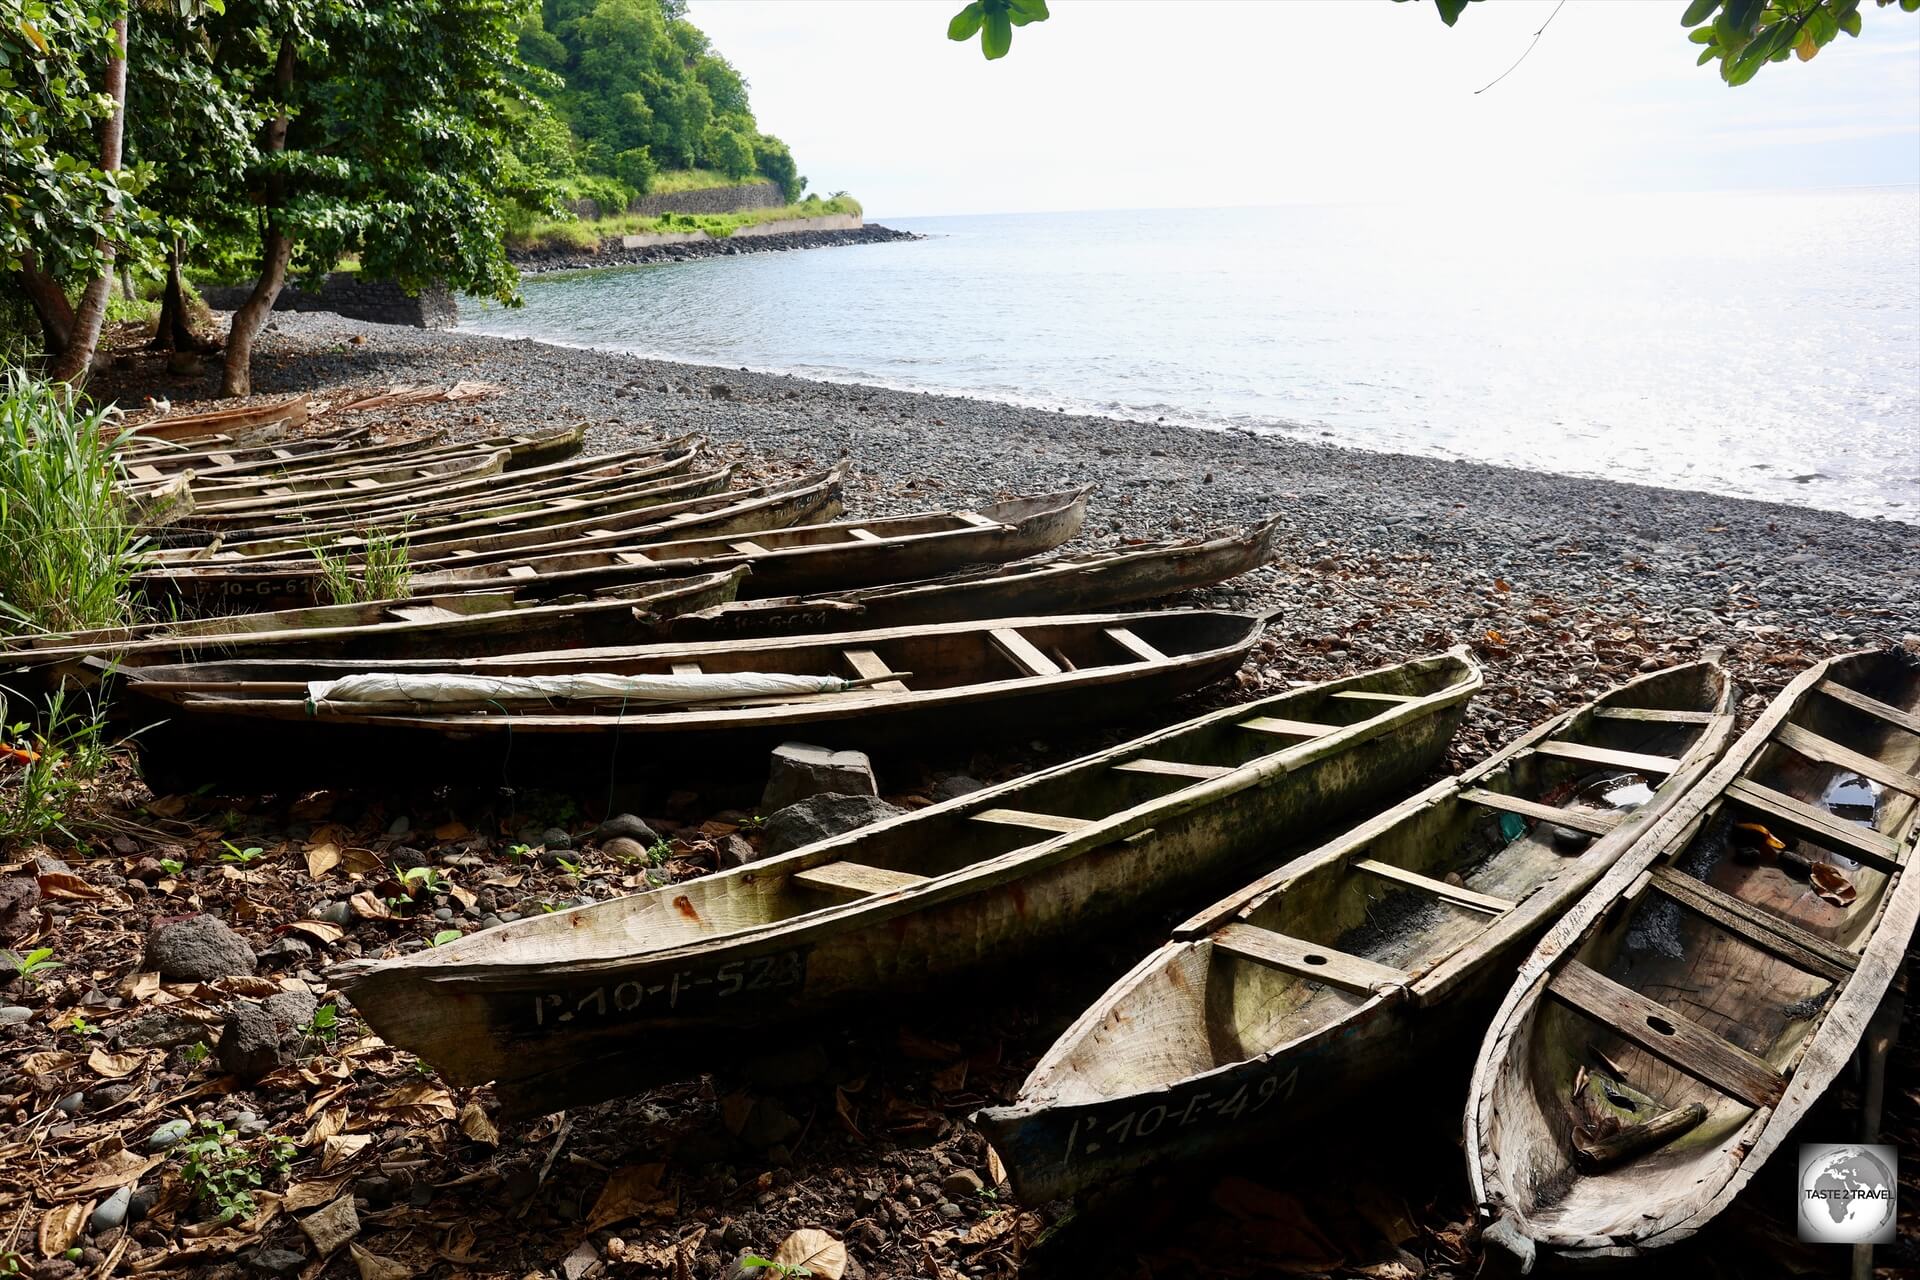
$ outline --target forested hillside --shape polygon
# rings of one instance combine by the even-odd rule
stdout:
[[[580,195],[593,195],[605,208],[617,194],[644,194],[660,185],[674,188],[763,177],[780,185],[789,201],[797,199],[805,184],[785,143],[760,131],[751,109],[745,80],[685,16],[685,0],[546,0],[521,27],[518,49],[525,63],[552,76],[536,76],[533,88],[552,108],[551,118],[538,120],[520,148],[520,159],[537,173]],[[629,189],[624,193],[610,191],[608,179]]]

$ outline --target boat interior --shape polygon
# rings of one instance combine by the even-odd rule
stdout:
[[[1504,1147],[1525,1142],[1530,1155],[1505,1161],[1524,1184],[1509,1189],[1536,1229],[1589,1238],[1643,1228],[1646,1205],[1678,1202],[1736,1163],[1724,1150],[1758,1112],[1777,1101],[1791,1069],[1856,966],[1920,823],[1920,666],[1898,652],[1841,659],[1802,699],[1683,840],[1649,869],[1555,974],[1512,1041],[1517,1056],[1500,1081]],[[1592,1164],[1593,1144],[1657,1120],[1675,1129],[1663,1143],[1605,1168]]]
[[[1311,853],[1248,895],[1229,920],[1205,937],[1161,952],[1165,964],[1111,994],[1097,1027],[1038,1066],[1027,1093],[1063,1101],[1094,1101],[1248,1061],[1329,1032],[1376,1000],[1399,1000],[1450,965],[1470,969],[1486,941],[1513,933],[1499,926],[1523,902],[1577,867],[1568,884],[1589,884],[1619,853],[1620,841],[1599,841],[1655,795],[1728,705],[1725,676],[1704,662],[1657,673],[1616,689],[1548,733],[1531,735],[1511,754],[1471,770],[1454,786],[1430,791]]]
[[[756,930],[901,889],[910,889],[1024,849],[1046,845],[1137,807],[1170,798],[1340,728],[1391,715],[1418,700],[1448,693],[1478,677],[1465,661],[1447,654],[1219,711],[1197,721],[1016,783],[990,788],[912,816],[863,829],[831,842],[668,888],[476,934],[420,962],[480,965],[506,954],[537,963],[543,941],[555,959],[638,957]]]

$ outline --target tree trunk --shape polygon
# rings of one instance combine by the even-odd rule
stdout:
[[[207,341],[194,331],[188,312],[182,275],[182,249],[177,239],[169,253],[168,271],[155,334],[148,349],[163,351],[204,352],[216,349],[217,344]]]
[[[280,220],[285,193],[284,181],[276,171],[267,181],[262,270],[252,293],[232,318],[225,354],[222,394],[231,398],[251,393],[250,365],[253,342],[271,312],[286,276],[293,244]],[[294,65],[294,47],[290,37],[284,37],[279,50],[275,68],[276,114],[267,127],[263,150],[269,154],[285,151]]]
[[[101,273],[89,283],[74,314],[69,340],[49,371],[51,379],[70,383],[85,374],[94,358],[104,318],[114,262],[115,246],[103,236],[98,243],[103,257]],[[114,24],[114,52],[107,64],[105,90],[114,103],[113,111],[101,127],[101,170],[111,173],[120,170],[125,118],[128,17],[124,3]]]
[[[23,291],[33,307],[43,329],[46,354],[57,356],[63,352],[70,341],[74,322],[73,308],[65,292],[53,278],[39,268],[36,255],[29,250],[23,256],[19,276]]]

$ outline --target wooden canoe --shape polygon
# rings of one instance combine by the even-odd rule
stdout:
[[[374,439],[368,428],[356,427],[308,436],[293,437],[271,445],[243,446],[219,442],[191,446],[122,435],[115,442],[115,459],[126,482],[152,483],[182,472],[259,465],[296,465],[304,459],[319,460],[365,449],[405,447],[401,442],[369,443]]]
[[[504,451],[508,455],[504,470],[513,473],[562,463],[578,455],[577,446],[558,457],[552,456],[565,443],[578,441],[577,433],[560,433],[557,437],[507,436],[464,442],[437,440],[398,441],[300,457],[287,461],[264,461],[195,469],[195,485],[204,492],[240,495],[288,481],[305,482],[336,479],[356,479],[384,469]],[[634,455],[675,452],[696,437],[674,441],[670,447],[653,446],[630,452]]]
[[[496,479],[461,479],[371,498],[293,503],[276,516],[251,510],[236,514],[213,513],[196,523],[200,535],[209,548],[217,535],[220,544],[204,558],[233,561],[310,560],[315,545],[347,552],[370,531],[385,531],[410,543],[476,537],[485,531],[540,527],[593,511],[619,512],[718,491],[731,476],[730,465],[695,475],[688,474],[703,452],[697,444],[673,454],[612,455],[571,461]]]
[[[550,433],[496,435],[468,441],[449,441],[435,437],[396,438],[372,435],[365,427],[336,430],[325,435],[294,437],[271,446],[120,450],[123,471],[139,465],[165,473],[193,469],[197,482],[219,484],[230,480],[252,482],[278,474],[343,470],[400,460],[420,460],[464,453],[486,453],[505,449],[511,454],[506,469],[511,472],[564,460],[579,453],[585,429],[582,425]]]
[[[986,1109],[973,1118],[1004,1162],[1018,1198],[1037,1205],[1169,1160],[1207,1160],[1236,1145],[1270,1141],[1476,1027],[1475,1010],[1507,982],[1513,960],[1711,765],[1732,731],[1732,687],[1717,664],[1700,663],[1643,676],[1540,726],[1468,771],[1440,782],[1304,856],[1283,864],[1194,917],[1094,1003],[1041,1058],[1011,1105]],[[1284,729],[1310,744],[1338,723],[1332,701]],[[1281,833],[1269,832],[1268,850],[1285,848]],[[1379,707],[1367,699],[1351,715]]]
[[[506,574],[488,585],[458,584],[443,590],[425,579],[436,571],[492,559],[494,545],[565,534],[589,545],[668,538],[690,533],[745,535],[839,514],[846,469],[845,464],[787,486],[761,486],[669,501],[555,525],[500,532],[487,525],[469,535],[422,546],[411,563],[420,577],[415,594],[427,595],[510,588],[522,599],[609,594],[609,588],[643,583],[653,578],[695,575],[731,565],[686,565],[670,573],[628,574],[625,580],[553,591],[535,575]],[[323,577],[312,560],[280,561],[261,557],[258,561],[173,563],[135,574],[131,583],[154,605],[230,613],[244,610],[301,608],[321,602],[324,589]],[[343,555],[354,545],[348,538],[333,544]]]
[[[926,513],[790,527],[742,539],[729,534],[668,541],[640,529],[608,548],[464,561],[457,566],[418,574],[416,584],[425,590],[484,589],[518,581],[524,588],[565,593],[742,563],[753,566],[742,594],[753,598],[928,578],[973,565],[1004,562],[1049,551],[1074,537],[1084,521],[1088,488],[1054,494],[1012,499],[971,510]]]
[[[303,425],[309,417],[309,396],[302,394],[283,400],[264,404],[194,413],[170,414],[134,425],[130,430],[132,435],[171,441],[180,441],[214,435],[240,440],[273,426],[288,427]]]
[[[504,450],[486,454],[476,453],[381,468],[357,475],[329,476],[308,480],[291,477],[278,479],[256,488],[234,489],[200,485],[195,477],[196,519],[236,524],[288,518],[289,512],[324,511],[335,500],[369,505],[391,501],[398,495],[410,495],[460,482],[477,483],[502,475],[508,455]]]
[[[1489,1220],[1486,1236],[1530,1261],[1538,1251],[1576,1260],[1628,1256],[1686,1239],[1707,1224],[1777,1150],[1842,1069],[1900,967],[1920,912],[1920,882],[1910,870],[1920,836],[1920,658],[1899,649],[1856,653],[1817,664],[1788,685],[1721,761],[1549,934],[1523,964],[1482,1043],[1467,1110],[1466,1147],[1474,1192]],[[1821,863],[1832,893],[1824,898],[1807,874]],[[1777,850],[1748,824],[1777,837]]]
[[[718,639],[899,626],[995,617],[1105,611],[1220,583],[1270,562],[1279,527],[1278,518],[1250,531],[1188,542],[1119,547],[1087,554],[1037,559],[929,580],[811,596],[790,596],[736,602],[662,618],[662,640]]]
[[[492,1081],[509,1114],[536,1113],[634,1090],[711,1064],[711,1054],[790,1019],[886,996],[901,996],[1200,895],[1280,839],[1300,840],[1421,778],[1441,756],[1481,678],[1462,650],[1214,712],[1093,755],[733,870],[618,900],[516,922],[431,950],[349,971],[344,990],[384,1040],[418,1053],[458,1085]],[[1343,727],[1311,744],[1257,726],[1261,720],[1338,714]],[[1391,700],[1334,700],[1340,692],[1392,693]]]
[[[284,781],[403,769],[411,777],[605,777],[610,769],[640,770],[750,752],[795,736],[839,746],[889,745],[935,729],[944,736],[989,732],[1054,716],[1096,722],[1150,708],[1232,673],[1258,638],[1265,620],[1244,614],[1196,610],[1006,620],[768,640],[632,646],[468,659],[363,662],[258,660],[138,668],[127,673],[126,693],[145,708],[138,718],[164,721],[141,738],[149,764],[231,782],[242,775]],[[502,711],[339,710],[329,703],[309,715],[309,682],[373,672],[502,676],[767,674],[834,677],[871,683],[845,691],[672,705],[514,704]]]
[[[0,651],[0,674],[39,668],[42,688],[61,683],[94,683],[104,664],[112,670],[245,658],[394,660],[428,652],[444,658],[482,657],[530,651],[630,645],[652,638],[661,619],[681,610],[707,608],[732,598],[747,570],[742,567],[686,578],[663,579],[591,599],[556,603],[523,602],[512,591],[400,599],[165,623],[81,637],[41,637],[20,648]]]

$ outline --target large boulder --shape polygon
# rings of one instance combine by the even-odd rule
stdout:
[[[771,754],[770,771],[760,806],[762,813],[770,813],[818,795],[876,796],[877,787],[870,760],[864,752],[832,749],[798,742],[788,742],[777,746]]]
[[[906,811],[874,796],[830,794],[816,796],[782,808],[768,818],[765,825],[762,856],[778,854],[902,814]]]
[[[255,974],[256,960],[253,951],[241,937],[217,919],[203,915],[158,927],[149,935],[142,964],[143,971],[156,971],[167,981],[210,981],[229,976]]]

